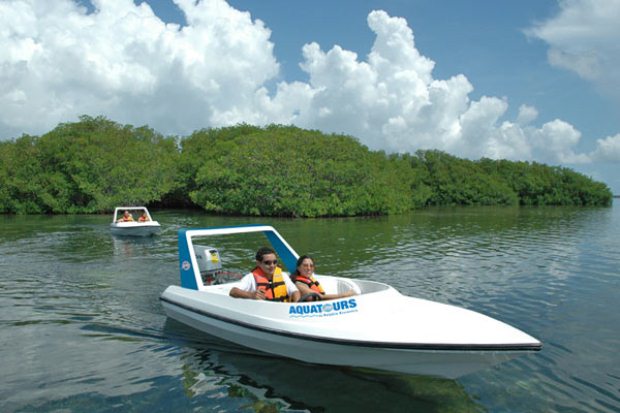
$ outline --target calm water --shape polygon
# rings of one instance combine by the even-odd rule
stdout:
[[[386,412],[620,412],[620,203],[608,209],[460,209],[420,211],[408,216],[364,219],[295,220],[219,218],[183,211],[151,211],[164,227],[160,236],[144,240],[115,238],[108,231],[108,216],[0,217],[0,411],[5,412],[185,412],[237,411]],[[169,284],[178,284],[176,232],[179,228],[259,222],[274,225],[298,252],[315,255],[320,273],[332,273],[354,278],[370,278],[392,284],[403,293],[470,308],[515,325],[543,341],[544,350],[455,381],[311,365],[247,352],[165,318],[158,296]],[[249,268],[256,241],[236,246],[240,264]]]

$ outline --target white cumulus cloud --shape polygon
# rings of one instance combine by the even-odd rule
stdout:
[[[0,135],[43,132],[50,129],[60,122],[75,120],[79,114],[104,115],[121,123],[148,124],[165,133],[187,133],[202,127],[233,123],[243,119],[248,123],[263,122],[270,118],[258,110],[264,94],[264,84],[278,74],[279,66],[273,54],[273,45],[269,40],[270,32],[261,21],[252,21],[249,14],[234,9],[223,0],[194,1],[190,0],[176,0],[177,4],[186,15],[188,26],[163,23],[144,2],[136,6],[132,0],[92,0],[95,10],[92,14],[70,0],[7,0],[0,3]]]
[[[201,128],[233,125],[242,122],[257,124],[280,123],[353,135],[370,148],[412,153],[419,149],[438,149],[469,158],[490,157],[558,163],[583,163],[599,160],[618,162],[618,136],[605,138],[588,155],[575,152],[582,134],[566,121],[555,120],[536,126],[538,112],[535,107],[521,106],[516,120],[506,119],[508,100],[488,95],[472,101],[473,86],[463,73],[443,80],[433,77],[434,61],[417,51],[414,34],[406,20],[378,10],[369,13],[367,23],[376,38],[368,56],[362,57],[337,45],[324,51],[317,42],[304,45],[301,66],[308,74],[308,82],[274,82],[281,77],[270,32],[265,23],[231,7],[225,0],[173,0],[185,15],[187,25],[165,24],[145,2],[135,6],[133,0],[93,0],[94,11],[90,12],[71,0],[2,0],[0,6],[0,138],[16,137],[23,133],[44,133],[62,122],[75,121],[80,114],[103,115],[119,123],[146,124],[163,133],[184,135]]]
[[[413,32],[404,19],[390,16],[383,11],[372,11],[368,17],[369,28],[377,35],[369,56],[362,60],[354,53],[335,45],[330,51],[323,51],[318,44],[313,43],[305,46],[302,67],[309,75],[311,92],[293,121],[299,125],[334,132],[350,133],[372,148],[412,153],[419,149],[438,149],[470,158],[484,157],[542,161],[552,163],[582,163],[590,161],[589,155],[574,153],[582,135],[566,122],[557,120],[536,127],[532,123],[538,116],[537,110],[530,106],[522,106],[515,121],[505,119],[509,103],[504,99],[485,96],[476,101],[468,98],[474,87],[463,74],[459,74],[447,79],[435,79],[432,73],[435,63],[429,58],[421,55],[415,45]]]
[[[612,136],[602,139],[597,140],[597,146],[595,150],[591,155],[591,158],[598,161],[607,162],[620,162],[620,133]]]
[[[620,73],[617,69],[620,64],[620,44],[618,40],[620,36],[620,0],[559,0],[560,13],[547,21],[541,22],[526,31],[528,35],[541,39],[549,45],[548,60],[552,65],[573,71],[583,78],[594,83],[603,92],[610,95],[620,102]]]

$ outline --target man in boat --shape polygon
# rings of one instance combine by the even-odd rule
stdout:
[[[290,302],[295,302],[299,300],[300,296],[299,290],[286,274],[277,265],[277,260],[275,251],[271,248],[267,247],[261,247],[256,254],[256,267],[249,273],[244,276],[239,282],[238,286],[230,289],[230,296],[237,298]]]
[[[125,210],[123,216],[116,222],[130,222],[134,221],[134,219],[132,215],[130,214],[128,210]]]

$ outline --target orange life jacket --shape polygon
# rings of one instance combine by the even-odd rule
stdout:
[[[294,282],[300,282],[308,286],[313,291],[321,294],[325,294],[324,290],[317,280],[316,280],[311,274],[309,278],[299,274],[294,277]]]
[[[282,274],[282,270],[278,267],[277,267],[271,280],[268,279],[264,271],[260,267],[256,267],[252,272],[256,283],[257,289],[264,291],[266,300],[273,301],[279,301],[288,302],[289,300],[288,292]]]

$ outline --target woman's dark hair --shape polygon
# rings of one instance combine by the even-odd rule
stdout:
[[[296,263],[296,266],[295,271],[293,274],[293,276],[300,275],[298,268],[303,262],[306,259],[310,259],[314,264],[314,260],[311,256],[307,255],[303,255],[299,257]]]
[[[262,260],[265,255],[272,254],[276,254],[276,253],[272,248],[268,247],[262,247],[257,251],[256,256],[256,260],[262,262]]]

